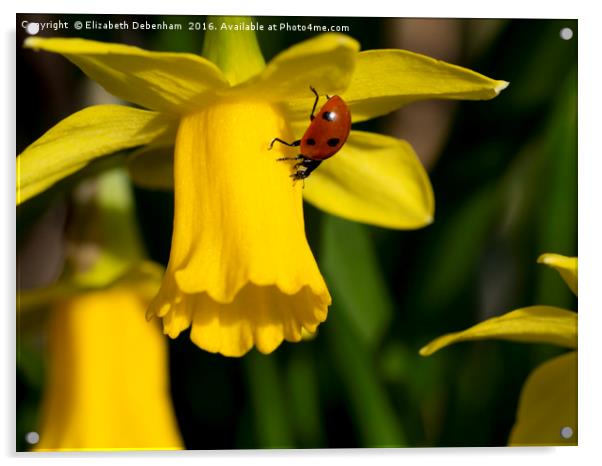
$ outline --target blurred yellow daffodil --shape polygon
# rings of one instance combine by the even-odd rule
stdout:
[[[534,370],[529,376],[521,392],[515,423],[510,434],[509,444],[514,446],[545,445],[577,445],[577,312],[550,306],[532,306],[513,311],[498,317],[494,317],[462,331],[445,335],[434,340],[420,350],[420,355],[427,356],[452,343],[469,340],[500,339],[524,342],[549,343],[574,350],[545,362]],[[549,253],[541,255],[538,261],[557,270],[570,289],[577,295],[578,270],[578,258]]]
[[[29,320],[37,320],[46,312],[48,316],[42,327],[46,349],[46,373],[39,425],[39,443],[33,448],[38,451],[127,450],[169,450],[183,448],[170,397],[167,340],[156,323],[145,320],[146,308],[160,287],[163,271],[162,266],[146,260],[134,213],[132,193],[127,171],[121,167],[104,171],[100,176],[88,180],[71,194],[70,221],[64,235],[69,244],[60,278],[48,286],[18,291],[17,298],[18,321],[29,316]],[[24,338],[23,325],[19,325],[18,341]]]
[[[130,450],[170,450],[183,448],[171,402],[169,388],[167,342],[157,325],[146,321],[145,312],[148,301],[133,288],[125,286],[116,287],[74,295],[56,302],[51,311],[48,325],[49,365],[41,412],[40,443],[35,447],[35,451]]]
[[[349,36],[332,33],[320,35],[290,47],[265,64],[253,31],[227,32],[219,29],[206,32],[203,57],[186,53],[151,52],[130,46],[77,39],[27,38],[25,47],[62,54],[112,94],[149,110],[113,105],[89,107],[66,118],[26,149],[18,158],[18,202],[25,201],[96,158],[121,150],[142,146],[131,157],[130,168],[134,180],[151,188],[171,187],[175,189],[175,213],[171,255],[162,288],[149,308],[149,316],[163,317],[164,331],[173,338],[192,325],[191,338],[202,349],[230,356],[242,356],[255,345],[260,352],[271,353],[283,340],[300,341],[304,330],[312,334],[325,318],[331,298],[305,238],[301,197],[325,211],[357,221],[399,229],[419,228],[432,222],[434,208],[432,189],[424,169],[408,142],[368,132],[353,131],[340,153],[323,163],[303,187],[290,181],[291,165],[275,162],[278,157],[295,154],[288,148],[266,149],[275,136],[290,141],[304,132],[313,98],[308,86],[316,88],[320,94],[340,95],[348,104],[355,123],[388,113],[406,104],[423,99],[491,99],[508,85],[466,69],[403,50],[375,50],[359,52],[359,44]],[[216,21],[240,23],[239,18],[226,18]]]

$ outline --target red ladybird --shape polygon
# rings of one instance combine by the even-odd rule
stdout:
[[[314,114],[319,98],[318,94],[314,88],[310,86],[311,90],[316,96],[310,116],[311,123],[300,140],[289,143],[275,137],[270,144],[269,149],[277,142],[293,147],[300,146],[301,153],[295,157],[285,157],[277,159],[278,161],[293,160],[299,161],[294,166],[296,171],[290,176],[295,180],[302,180],[306,178],[319,166],[321,162],[337,153],[347,140],[351,127],[351,115],[348,107],[341,97],[337,96],[328,97],[327,101],[320,109],[317,118]]]

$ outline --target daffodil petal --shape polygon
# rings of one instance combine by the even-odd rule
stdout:
[[[96,158],[121,150],[150,143],[173,140],[177,126],[176,121],[155,112],[136,109],[118,105],[100,105],[87,108],[71,115],[57,124],[24,150],[17,158],[17,205],[40,193],[61,179],[77,171]]]
[[[569,257],[557,254],[548,253],[542,255],[538,258],[538,262],[549,266],[557,270],[565,282],[576,295],[578,294],[578,257]]]
[[[421,356],[428,356],[442,348],[461,341],[492,339],[500,339],[523,342],[540,343],[548,343],[571,348],[577,348],[577,314],[571,311],[549,306],[532,306],[513,311],[498,317],[491,318],[463,331],[444,335],[434,340],[420,350]]]
[[[578,445],[577,404],[577,352],[573,351],[550,360],[537,367],[529,376],[521,392],[517,414],[517,418],[510,435],[509,444],[513,446],[539,446]]]
[[[343,149],[333,157],[324,161],[316,171],[306,180],[304,194],[305,200],[324,211],[352,220],[391,228],[406,229],[418,228],[431,223],[434,212],[434,200],[432,188],[427,174],[409,143],[390,137],[369,132],[352,131]]]
[[[330,296],[305,237],[303,221],[301,184],[292,185],[291,166],[276,160],[286,154],[281,146],[268,151],[269,143],[275,133],[287,136],[286,121],[277,106],[264,102],[225,100],[182,119],[176,141],[174,173],[175,191],[174,229],[169,263],[160,292],[149,307],[148,315],[163,318],[164,332],[173,338],[192,324],[191,338],[201,348],[228,356],[242,356],[253,346],[265,354],[273,351],[283,340],[300,341],[303,328],[311,332],[326,318]]]
[[[309,88],[312,85],[320,95],[339,93],[347,87],[354,69],[359,46],[358,42],[346,35],[335,33],[326,33],[296,44],[285,50],[271,60],[260,75],[244,84],[233,91],[260,95],[264,99],[282,102],[294,112],[299,112],[306,120],[314,98]]]
[[[145,146],[133,152],[128,159],[128,168],[132,181],[137,185],[146,189],[159,190],[173,190],[173,154],[174,148],[172,144],[167,146]]]
[[[354,123],[386,114],[411,102],[427,99],[457,99],[478,100],[495,98],[508,84],[504,81],[494,80],[468,69],[405,50],[366,50],[359,53],[356,69],[350,84],[342,97],[349,105]]]
[[[149,109],[176,114],[181,114],[203,106],[212,98],[215,92],[227,88],[228,84],[221,72],[213,63],[197,55],[184,53],[162,52],[154,52],[127,45],[94,41],[82,39],[45,38],[31,37],[25,40],[25,47],[61,54],[81,69],[84,73],[104,87],[110,93],[129,102],[135,103]]]

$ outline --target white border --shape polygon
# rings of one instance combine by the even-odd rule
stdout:
[[[3,299],[1,327],[4,331],[1,364],[5,382],[0,385],[6,416],[0,427],[1,450],[10,463],[16,459],[14,453],[14,369],[15,365],[14,336],[14,174],[14,96],[15,70],[14,50],[15,12],[42,12],[136,14],[237,14],[303,16],[482,17],[541,18],[578,18],[579,64],[579,192],[580,309],[579,426],[580,447],[574,448],[526,449],[522,448],[367,450],[194,452],[171,455],[163,453],[137,453],[114,455],[44,455],[43,461],[52,464],[62,464],[67,457],[92,463],[127,460],[139,464],[161,464],[169,458],[189,464],[239,464],[242,460],[247,465],[291,464],[323,463],[344,459],[346,465],[364,464],[368,461],[376,461],[380,464],[411,464],[482,465],[485,460],[488,465],[505,465],[509,463],[543,462],[547,465],[590,464],[589,458],[600,457],[600,415],[602,411],[602,388],[599,355],[602,327],[602,308],[599,290],[600,277],[594,264],[602,263],[599,244],[602,237],[599,224],[601,191],[599,178],[602,156],[599,141],[602,102],[599,81],[601,73],[599,56],[602,25],[591,1],[586,0],[531,2],[520,0],[489,2],[461,0],[435,2],[427,0],[400,3],[381,0],[362,2],[323,0],[304,0],[295,2],[255,0],[251,1],[239,0],[208,4],[202,0],[172,0],[152,3],[144,1],[142,9],[122,0],[104,0],[100,2],[24,0],[13,6],[3,3],[0,17],[3,27],[5,71],[1,74],[4,109],[0,112],[5,153],[2,159],[3,193],[0,215],[4,228],[0,229],[3,265],[0,283]],[[28,464],[36,458],[25,456],[18,464]]]
[[[556,0],[548,0],[544,5],[522,0],[506,0],[502,2],[485,4],[481,1],[473,0],[427,0],[393,3],[387,0],[371,0],[367,2],[357,2],[338,0],[303,0],[295,2],[289,2],[270,0],[255,0],[251,2],[243,0],[227,0],[215,2],[180,0],[145,2],[142,8],[137,4],[114,0],[103,1],[101,5],[95,2],[82,2],[78,0],[57,0],[52,2],[52,9],[46,0],[23,0],[15,7],[18,12],[27,13],[40,13],[53,11],[57,13],[158,14],[195,14],[301,16],[369,16],[417,17],[501,18],[505,17],[524,18],[576,18],[580,12],[586,13],[590,7],[585,0],[562,1]]]

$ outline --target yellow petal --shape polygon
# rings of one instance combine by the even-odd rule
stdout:
[[[129,148],[153,142],[165,141],[174,137],[175,121],[155,112],[141,110],[118,105],[100,105],[87,108],[76,113],[61,121],[23,151],[17,158],[17,205],[45,190],[61,179],[77,171],[96,158]]]
[[[174,148],[172,144],[168,146],[145,146],[133,152],[128,159],[128,168],[132,181],[137,185],[148,189],[159,190],[173,190],[173,156]]]
[[[314,340],[317,336],[318,332],[317,331],[313,333],[303,328],[302,330],[301,339],[305,341],[309,341]]]
[[[281,101],[294,112],[298,111],[306,120],[314,98],[308,86],[313,86],[321,95],[339,93],[348,86],[354,69],[359,45],[355,40],[346,35],[334,33],[326,33],[296,44],[282,52],[270,61],[262,73],[256,78],[240,86],[235,92],[258,95],[265,99],[273,101]]]
[[[169,263],[161,290],[149,309],[149,316],[156,315],[164,319],[164,331],[174,338],[192,323],[191,338],[200,348],[230,356],[241,356],[254,345],[265,354],[273,350],[284,340],[299,341],[303,327],[312,332],[325,319],[330,296],[306,240],[303,222],[301,184],[292,185],[289,164],[275,160],[283,155],[280,147],[268,152],[268,146],[274,135],[287,136],[286,122],[274,106],[256,101],[229,101],[221,102],[182,119],[176,142],[175,157],[175,206],[174,229]]]
[[[543,263],[557,270],[565,282],[576,295],[578,294],[578,257],[569,257],[556,254],[548,253],[541,255],[538,259],[538,263]]]
[[[427,99],[458,99],[477,100],[494,98],[509,84],[504,81],[494,80],[468,69],[404,50],[372,50],[361,52],[358,57],[356,69],[349,87],[341,96],[348,103],[354,123],[386,114],[411,102]]]
[[[45,38],[31,37],[25,40],[25,47],[61,54],[81,69],[84,73],[104,87],[110,93],[120,98],[147,108],[175,114],[181,114],[205,105],[213,96],[216,91],[227,88],[228,84],[219,69],[212,62],[193,54],[165,52],[152,52],[128,45],[100,42],[82,39]]]
[[[466,330],[442,336],[434,340],[420,350],[420,355],[427,356],[444,347],[457,342],[471,340],[500,339],[523,342],[542,343],[548,343],[571,348],[577,348],[577,316],[575,312],[549,306],[533,306],[516,310],[503,315],[486,320]]]
[[[145,302],[132,290],[123,287],[79,295],[61,302],[52,310],[49,325],[49,366],[41,413],[40,443],[35,447],[37,451],[76,450],[167,450],[183,448],[169,394],[167,342],[156,325],[144,319]]]
[[[515,446],[538,446],[577,445],[578,441],[577,408],[577,352],[573,351],[546,362],[535,369],[529,376],[522,390],[518,406],[516,422],[510,434],[509,444]]]
[[[307,201],[327,212],[356,221],[392,228],[408,229],[421,227],[430,223],[434,213],[434,200],[431,184],[425,170],[408,142],[390,137],[366,132],[352,131],[348,140],[342,150],[330,159],[325,160],[306,182],[304,196]]]

